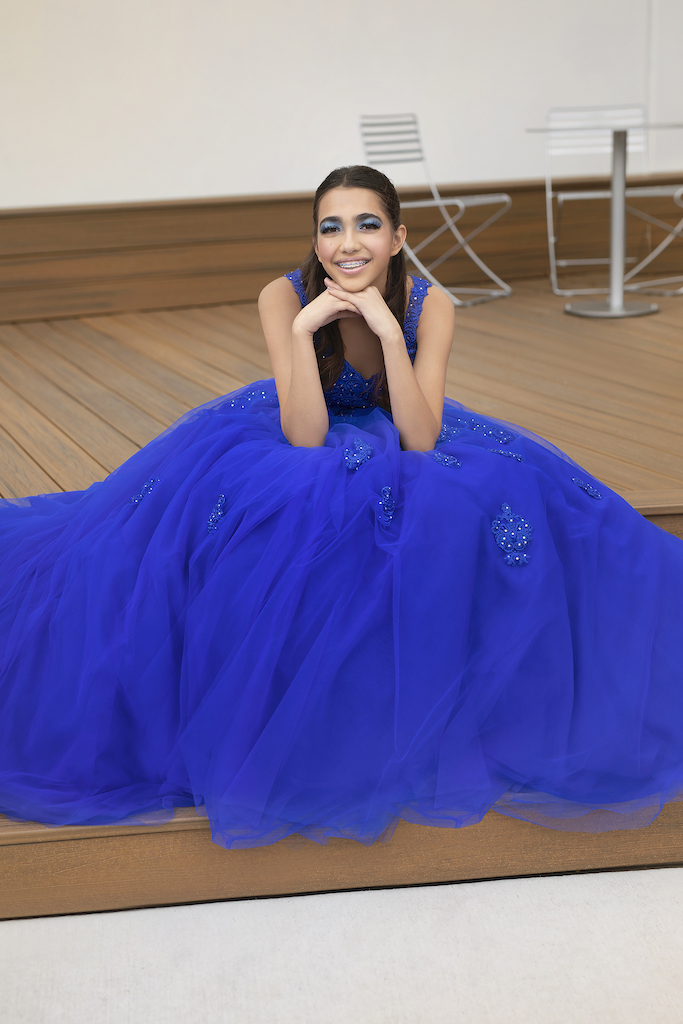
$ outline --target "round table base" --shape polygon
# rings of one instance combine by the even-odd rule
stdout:
[[[565,312],[572,315],[593,318],[618,318],[643,316],[658,312],[660,307],[655,303],[637,302],[633,301],[625,302],[622,307],[613,308],[609,301],[585,301],[569,303],[565,306]]]

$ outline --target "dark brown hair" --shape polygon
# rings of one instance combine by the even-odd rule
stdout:
[[[313,209],[313,232],[314,244],[302,265],[302,281],[308,300],[313,300],[325,290],[324,280],[326,273],[315,252],[314,246],[318,228],[319,205],[325,194],[336,188],[360,188],[372,191],[377,194],[394,231],[398,229],[400,222],[400,201],[395,188],[389,178],[377,169],[361,165],[352,165],[338,168],[332,171],[320,185],[315,194]],[[344,348],[338,321],[334,321],[319,330],[316,341],[316,354],[323,390],[329,390],[340,375],[344,364]],[[389,262],[384,300],[403,330],[406,303],[407,279],[405,258],[402,248]],[[379,404],[388,410],[389,404],[386,373],[383,368],[376,380],[375,391]]]

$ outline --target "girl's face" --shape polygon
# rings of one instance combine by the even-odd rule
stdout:
[[[403,225],[394,230],[377,194],[370,189],[338,187],[326,193],[320,202],[318,227],[315,242],[315,251],[328,276],[347,291],[357,292],[373,284],[384,294],[389,260],[401,250],[407,232]]]

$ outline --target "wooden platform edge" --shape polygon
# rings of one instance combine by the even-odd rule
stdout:
[[[54,841],[45,841],[37,834],[46,827],[34,824],[34,841],[7,842],[0,847],[0,919],[133,909],[211,901],[505,878],[534,875],[683,865],[683,803],[667,805],[655,822],[643,829],[591,834],[551,830],[490,812],[481,823],[457,830],[400,823],[390,841],[366,847],[351,840],[331,840],[326,847],[293,836],[268,847],[228,851],[212,843],[207,821],[184,811],[174,822],[154,827],[136,825],[128,835],[104,826]]]

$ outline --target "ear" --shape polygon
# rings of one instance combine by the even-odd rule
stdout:
[[[394,234],[394,238],[391,251],[391,257],[395,256],[402,248],[407,236],[407,230],[404,224],[400,224]]]

